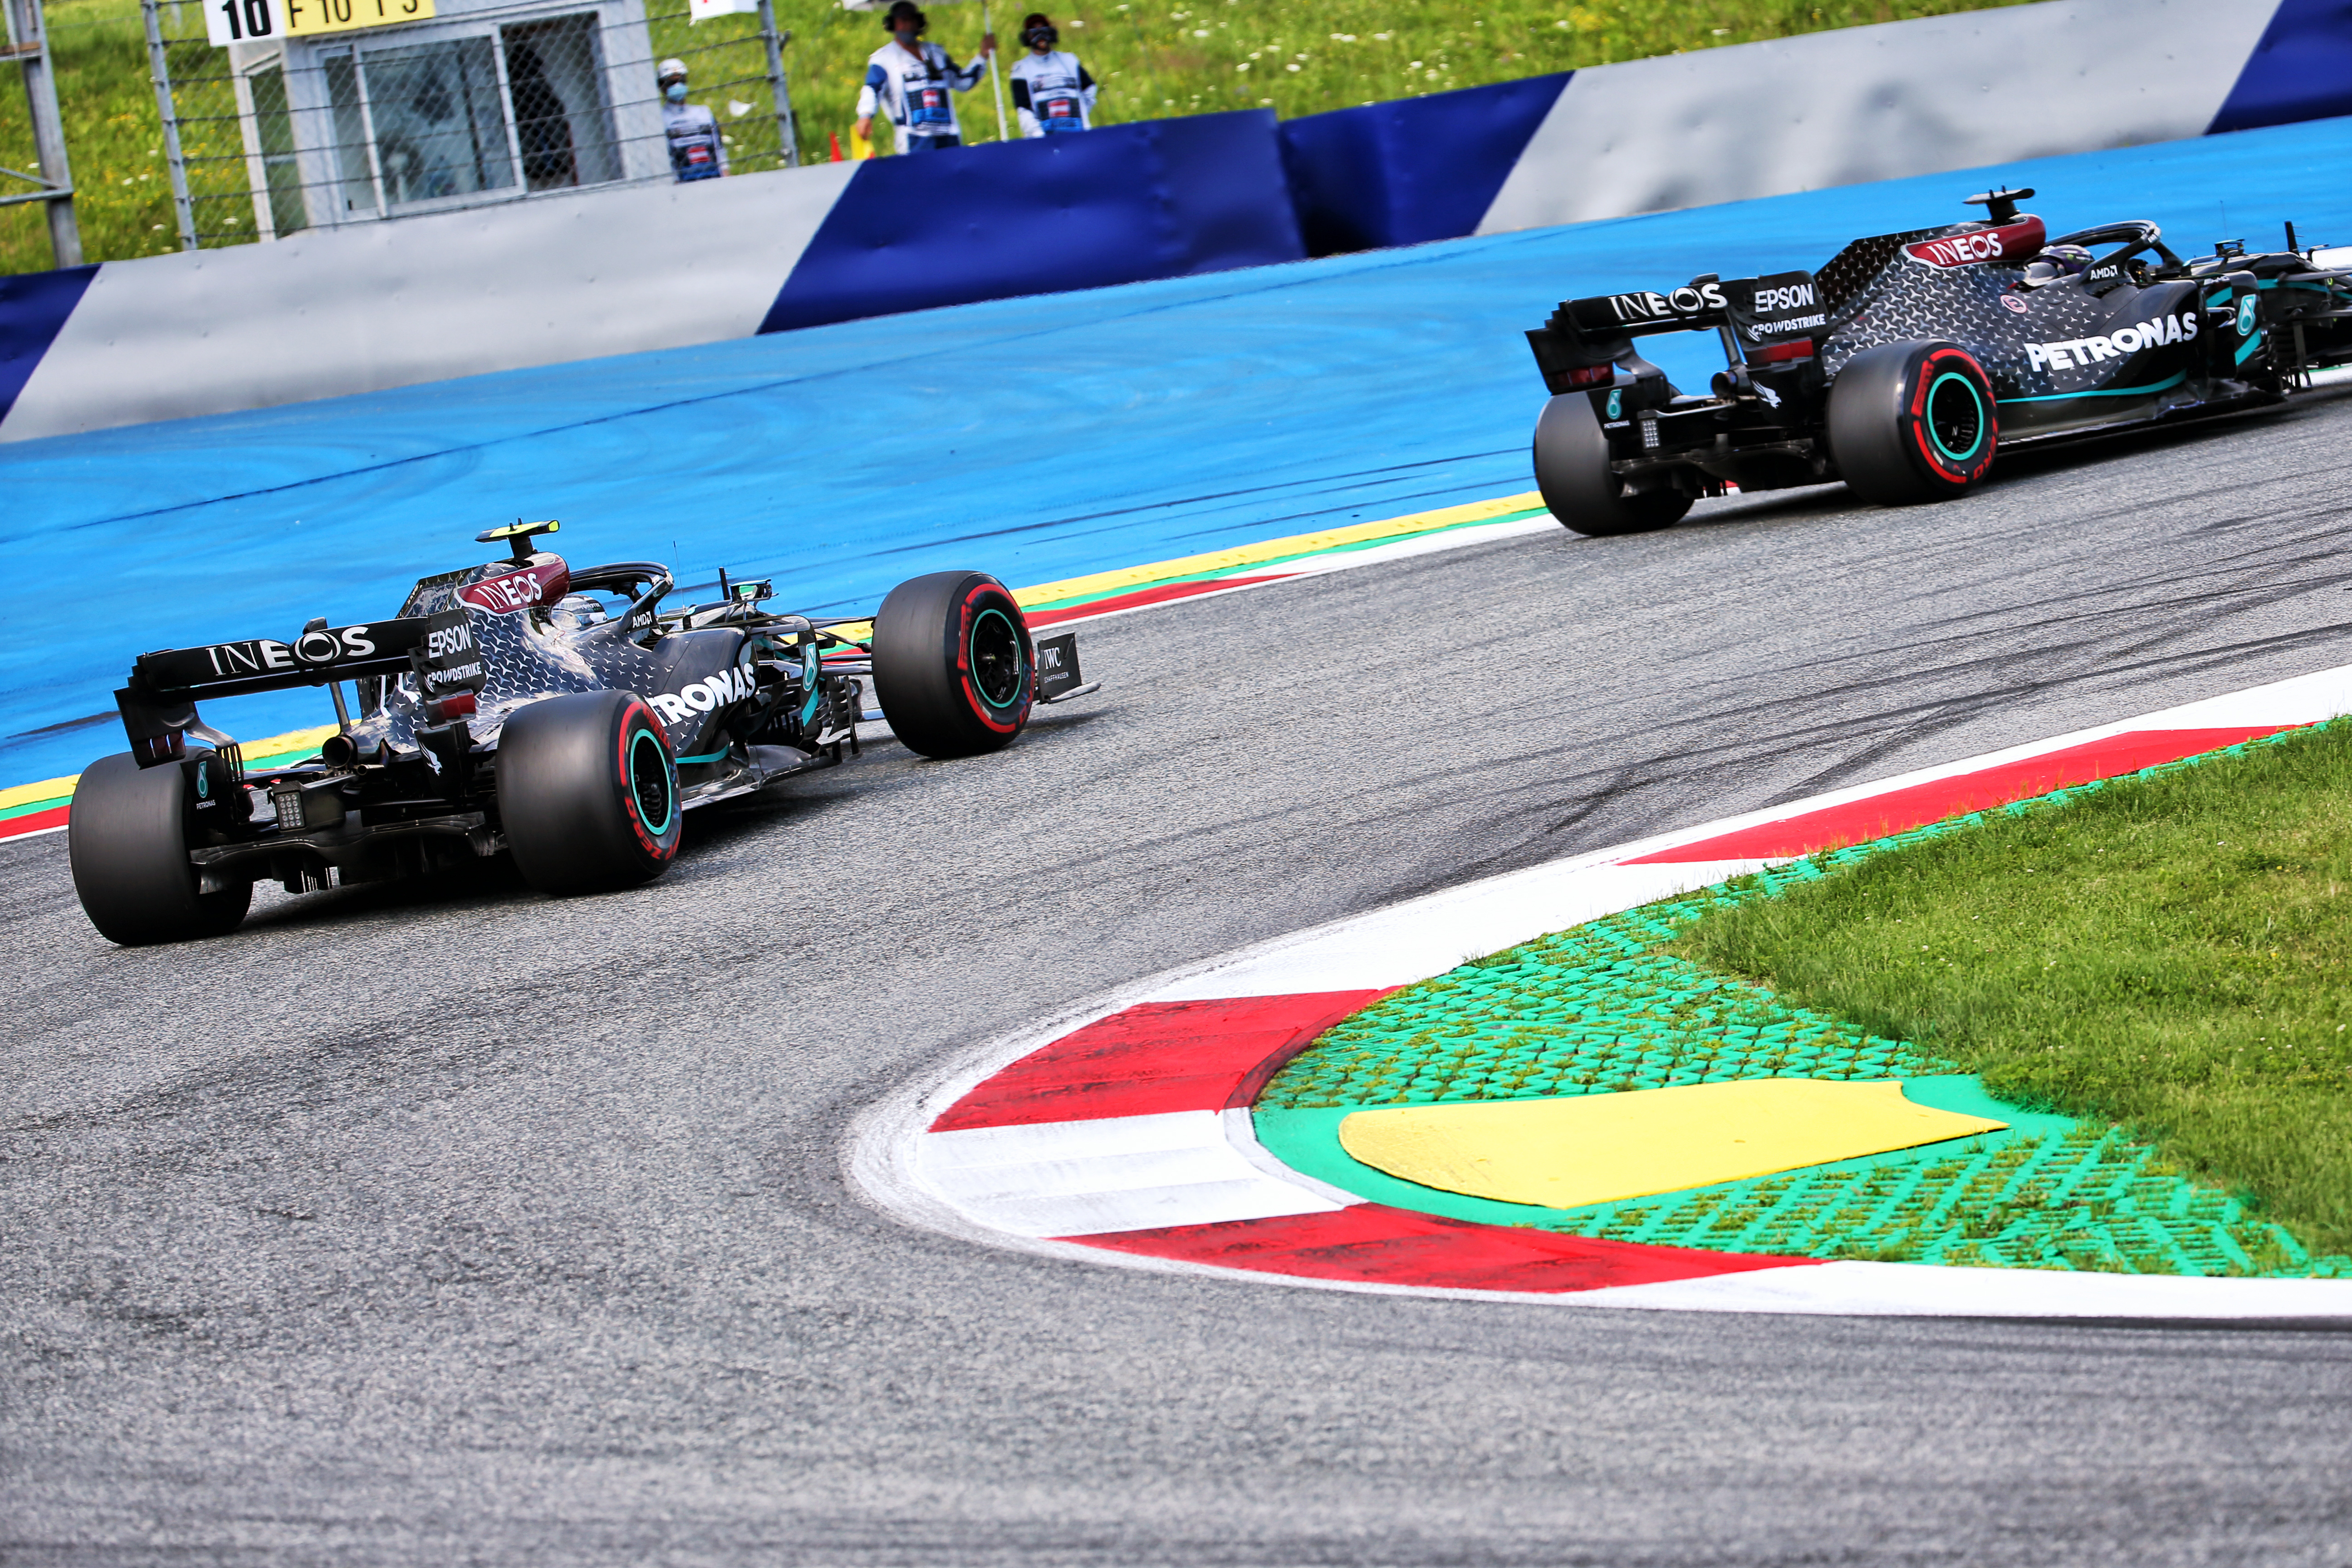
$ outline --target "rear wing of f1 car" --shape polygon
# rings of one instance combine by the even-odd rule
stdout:
[[[1548,389],[1555,395],[1628,383],[1639,373],[1632,339],[1658,332],[1717,330],[1748,363],[1763,363],[1808,357],[1828,330],[1827,312],[1812,273],[1800,271],[1727,280],[1708,273],[1668,292],[1645,291],[1565,300],[1541,328],[1527,335]]]
[[[257,638],[144,654],[135,661],[128,683],[114,694],[132,751],[143,767],[183,756],[187,733],[210,741],[217,737],[198,720],[195,704],[200,698],[221,698],[408,672],[414,653],[425,643],[432,616],[406,616],[335,628],[315,619],[291,642]]]

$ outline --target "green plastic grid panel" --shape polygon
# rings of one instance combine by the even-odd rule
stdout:
[[[1276,1076],[1260,1099],[1262,1133],[1279,1154],[1289,1142],[1310,1173],[1349,1185],[1349,1168],[1374,1176],[1338,1150],[1336,1116],[1285,1117],[1283,1112],[1592,1094],[1765,1077],[1912,1080],[1956,1071],[1905,1042],[1879,1038],[1658,950],[1709,907],[1764,895],[1876,853],[1981,823],[1981,812],[1814,857],[1533,941],[1397,993],[1337,1025]],[[2231,1194],[2196,1184],[2119,1131],[2000,1107],[1979,1094],[1978,1112],[2019,1123],[2011,1130],[1911,1152],[1665,1194],[1559,1211],[1471,1200],[1444,1205],[1570,1234],[1717,1250],[1983,1266],[2201,1275],[2352,1277],[2352,1258],[2313,1258],[2283,1228],[2252,1216]],[[1998,808],[2007,816],[2053,808],[2105,785],[2102,780]],[[2277,742],[2267,737],[2128,775],[2144,779]],[[1395,1179],[1381,1177],[1369,1194],[1394,1202]]]

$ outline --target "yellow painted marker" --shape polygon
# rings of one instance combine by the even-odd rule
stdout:
[[[1339,1124],[1340,1144],[1357,1161],[1423,1186],[1507,1202],[1565,1208],[1707,1185],[2001,1130],[2008,1124],[1921,1105],[1904,1098],[1900,1082],[1764,1079],[1575,1097],[1387,1108],[1355,1112]]]

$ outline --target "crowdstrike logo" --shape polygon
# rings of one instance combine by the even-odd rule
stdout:
[[[695,714],[710,712],[715,709],[749,699],[756,693],[756,682],[748,668],[730,668],[702,681],[688,685],[676,694],[656,694],[648,699],[666,721],[672,724],[688,722]]]
[[[2086,368],[2105,360],[2126,356],[2146,348],[2193,341],[2198,336],[2199,323],[2194,312],[2158,318],[2137,325],[2122,327],[2112,333],[2058,342],[2026,344],[2029,368],[2063,370]]]
[[[1811,331],[1823,326],[1826,321],[1825,312],[1755,323],[1747,330],[1751,341],[1761,342],[1769,338]]]

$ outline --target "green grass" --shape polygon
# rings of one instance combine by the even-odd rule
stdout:
[[[2352,1249],[2352,723],[2344,723],[2158,777],[2117,783],[2051,808],[1988,816],[1981,824],[1860,858],[1822,877],[1710,910],[1669,949],[1696,963],[1767,984],[1783,1002],[1833,1016],[1977,1072],[2000,1099],[2081,1118],[2125,1122],[2191,1173],[2241,1192],[2320,1251]]]
[[[1104,88],[1097,118],[1107,123],[1242,108],[1272,107],[1285,117],[1613,61],[1856,25],[1978,9],[2022,0],[1584,0],[1577,4],[1502,0],[1484,5],[1376,4],[1371,0],[1196,0],[1102,5],[1089,3],[1071,11],[1045,6]],[[140,12],[133,0],[51,0],[48,11],[85,249],[90,260],[123,258],[177,247],[157,110],[147,76]],[[876,16],[841,11],[828,0],[776,0],[780,24],[795,34],[785,60],[807,157],[824,158],[832,132],[845,144],[866,58],[884,38]],[[0,272],[36,270],[51,265],[45,223],[30,204],[0,210]],[[23,169],[32,158],[24,96],[12,80],[0,85],[0,163]],[[982,26],[976,4],[933,5],[933,35],[961,59],[976,48]],[[993,141],[995,119],[986,82],[959,104],[968,135]],[[1001,44],[1010,47],[1025,5],[995,7]],[[736,16],[691,29],[695,44],[744,28],[749,19]],[[657,50],[689,41],[688,28],[657,28]]]

